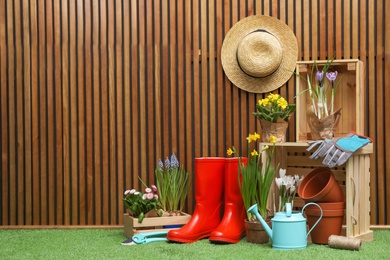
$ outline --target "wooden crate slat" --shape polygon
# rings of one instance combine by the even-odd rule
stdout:
[[[372,241],[373,237],[373,233],[370,229],[370,183],[370,155],[373,151],[373,144],[369,144],[359,150],[343,165],[339,167],[331,169],[342,190],[346,196],[346,215],[344,219],[345,228],[342,234],[348,237],[357,237],[365,241]],[[278,163],[285,166],[287,170],[287,175],[306,175],[317,167],[322,166],[323,157],[316,161],[320,163],[313,163],[314,160],[309,159],[309,154],[306,155],[294,156],[295,152],[299,151],[308,147],[308,143],[277,143],[275,153],[273,160],[274,165]],[[296,197],[294,201],[294,210],[301,210],[305,203],[301,198]],[[278,198],[278,188],[274,185],[271,197],[275,197],[275,204],[277,209]],[[263,164],[267,159],[269,151],[265,151],[262,155]],[[273,199],[269,199],[268,203],[274,203]],[[261,142],[260,147],[267,145]],[[273,208],[273,205],[269,205],[269,208]]]
[[[357,59],[348,59],[344,60],[334,60],[330,68],[330,71],[338,71],[338,77],[336,81],[340,80],[335,97],[335,110],[342,107],[340,120],[335,132],[335,136],[344,136],[351,131],[355,131],[362,134],[365,134],[364,127],[364,72],[363,63]],[[297,105],[296,118],[296,141],[312,140],[311,131],[307,123],[308,122],[306,113],[308,108],[311,104],[311,100],[308,91],[304,92],[307,88],[306,76],[311,73],[314,61],[297,61],[296,72],[300,76],[296,76],[297,82],[297,91],[298,95],[296,105]],[[327,60],[320,60],[315,62],[321,71]],[[330,99],[330,91],[328,91],[328,103]]]

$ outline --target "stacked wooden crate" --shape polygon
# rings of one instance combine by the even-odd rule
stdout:
[[[366,241],[373,241],[373,233],[370,228],[370,156],[373,152],[373,144],[370,143],[353,154],[345,164],[331,169],[335,176],[339,184],[346,195],[346,204],[345,225],[343,230],[343,234],[348,237],[356,237]],[[318,66],[320,69],[327,61],[302,61],[297,63],[296,72],[300,75],[296,77],[297,83],[296,91],[298,95],[296,103],[297,107],[296,115],[296,142],[280,143],[276,144],[275,153],[273,160],[275,166],[279,163],[281,168],[287,169],[287,174],[292,175],[297,174],[301,176],[307,174],[317,167],[321,167],[323,158],[316,160],[308,159],[311,153],[306,151],[308,145],[307,141],[312,140],[311,131],[307,123],[308,121],[306,113],[308,108],[311,104],[309,93],[304,91],[307,87],[306,75],[311,72],[313,66]],[[338,126],[335,132],[335,137],[341,137],[347,135],[350,131],[354,131],[360,134],[365,134],[364,123],[364,107],[365,103],[364,80],[364,72],[363,63],[358,60],[336,60],[332,62],[331,71],[337,70],[341,79],[335,98],[335,108],[342,107],[342,115]],[[273,204],[277,204],[277,188],[273,187],[269,202]],[[294,202],[295,209],[299,209],[304,205],[304,201],[297,197]],[[263,153],[263,163],[267,160],[268,152]],[[271,145],[267,143],[261,143],[260,148],[265,145]]]

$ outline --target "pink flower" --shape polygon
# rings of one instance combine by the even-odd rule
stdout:
[[[154,195],[152,193],[148,193],[147,195],[146,193],[146,199],[150,200],[154,198]]]
[[[147,194],[143,194],[142,199],[145,200],[147,199]]]
[[[156,194],[154,194],[154,197],[157,201],[158,199],[158,195]]]
[[[134,194],[136,191],[137,190],[134,189],[130,190],[130,194]]]
[[[146,188],[145,191],[147,193],[151,193],[152,191],[152,189],[148,188]]]
[[[154,192],[157,192],[157,188],[153,183],[151,186]]]
[[[131,193],[131,190],[126,190],[124,193],[125,196]]]

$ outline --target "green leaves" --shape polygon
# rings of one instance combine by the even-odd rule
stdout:
[[[177,214],[181,212],[184,206],[189,190],[191,182],[191,178],[189,173],[185,170],[183,165],[179,166],[179,162],[174,154],[172,154],[171,159],[166,158],[164,166],[161,161],[161,159],[155,171],[155,174],[159,197],[159,200],[163,209],[171,214]]]
[[[271,151],[270,151],[265,164],[262,163],[261,153],[267,149],[265,148],[261,151],[258,156],[249,156],[248,161],[246,166],[240,159],[238,173],[238,180],[241,192],[243,198],[244,206],[246,210],[254,204],[258,204],[259,213],[265,220],[267,217],[267,202],[270,189],[274,179],[276,170],[279,168],[279,163],[275,170],[272,165],[272,160],[274,153],[275,146],[274,144]],[[247,219],[250,221],[256,219],[251,213],[247,212]]]

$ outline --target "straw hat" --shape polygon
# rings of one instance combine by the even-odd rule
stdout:
[[[224,40],[221,51],[221,59],[223,68],[230,81],[238,87],[249,92],[262,93],[273,91],[283,85],[291,77],[296,65],[298,53],[298,45],[297,40],[292,30],[283,22],[273,17],[267,16],[258,15],[247,17],[236,23],[228,32]]]

